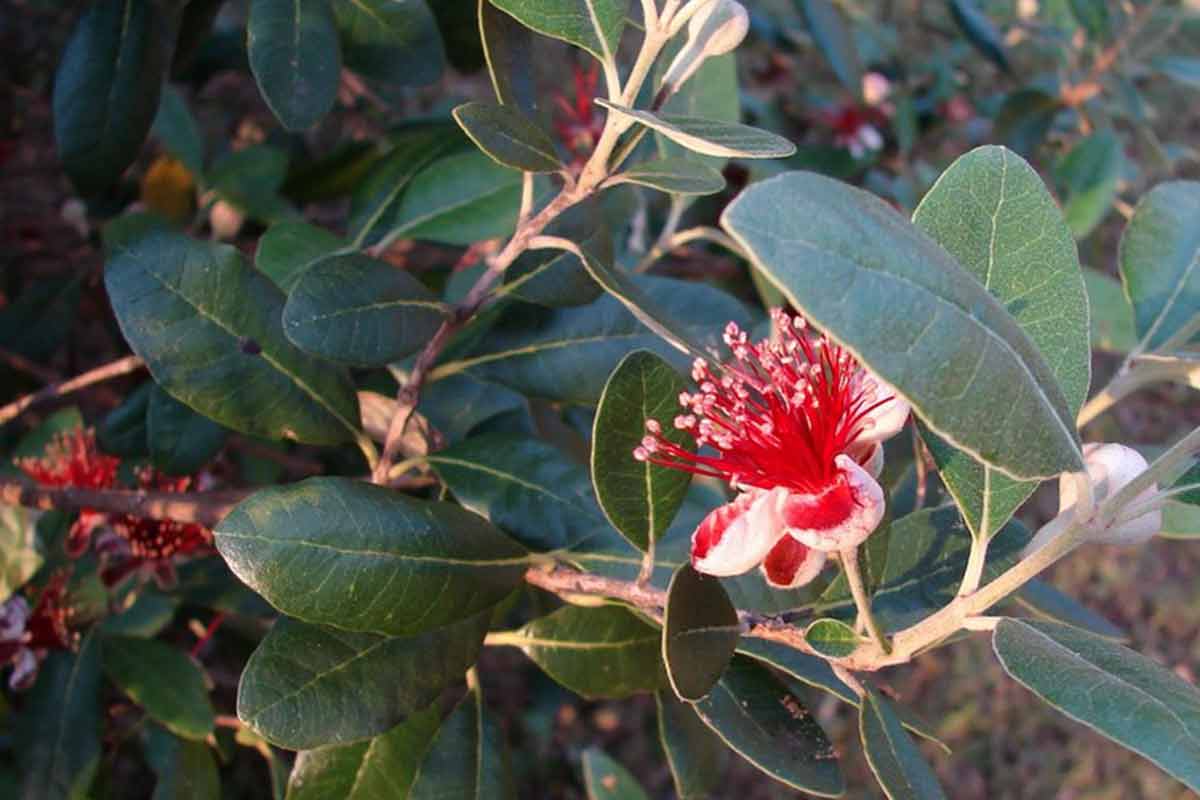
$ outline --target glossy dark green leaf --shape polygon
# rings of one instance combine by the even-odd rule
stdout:
[[[290,292],[304,270],[314,262],[346,246],[339,237],[324,229],[301,221],[286,221],[273,224],[259,240],[255,256],[255,267],[266,275],[285,292]]]
[[[408,795],[409,800],[440,800],[452,798],[471,798],[475,800],[508,800],[515,796],[508,755],[504,745],[502,730],[486,709],[480,691],[476,688],[470,690],[442,723],[422,760]]]
[[[1007,53],[1002,35],[988,16],[984,14],[973,0],[950,0],[950,8],[951,16],[972,45],[982,54],[1006,72],[1010,71]]]
[[[454,504],[417,500],[380,486],[331,476],[265,489],[240,503],[215,530],[217,548],[236,575],[278,609],[300,620],[347,630],[393,635],[418,633],[469,617],[498,603],[520,583],[529,557],[524,549],[476,515]]]
[[[833,745],[800,698],[793,694],[764,667],[749,659],[736,657],[711,693],[693,706],[701,718],[730,748],[767,775],[794,789],[823,797],[837,797],[844,791],[844,782]]]
[[[548,674],[562,685],[585,698],[624,697],[640,692],[653,692],[666,685],[666,678],[662,667],[659,631],[625,608],[613,605],[591,608],[566,605],[547,616],[533,620],[515,633],[512,644],[519,647]]]
[[[1112,207],[1124,162],[1122,144],[1110,127],[1092,134],[1076,143],[1071,149],[1055,166],[1055,176],[1064,193],[1063,212],[1075,238],[1083,239],[1100,223]]]
[[[527,114],[536,113],[538,102],[536,85],[535,50],[534,35],[530,30],[508,14],[501,11],[488,0],[477,0],[481,41],[491,81],[497,99],[500,103],[515,105]]]
[[[1038,174],[1016,154],[1001,147],[980,147],[959,158],[945,171],[914,212],[913,221],[971,273],[1005,307],[1029,337],[1054,376],[1072,414],[1077,413],[1089,390],[1091,357],[1088,324],[1088,300],[1071,231]],[[1015,481],[933,435],[925,436],[944,481],[974,533],[988,536],[1000,529],[1038,484]]]
[[[652,420],[660,425],[664,436],[677,445],[694,451],[691,437],[674,427],[673,421],[679,408],[678,396],[690,386],[672,366],[651,352],[638,350],[624,358],[609,378],[597,408],[592,436],[591,474],[597,498],[609,521],[634,545],[645,551],[666,531],[683,501],[691,478],[688,473],[636,460],[633,454],[644,436],[646,422]]]
[[[79,20],[64,51],[56,73],[53,96],[54,133],[59,157],[75,185],[87,196],[107,189],[136,158],[154,120],[171,47],[169,24],[161,5],[137,0],[101,0],[91,5]]]
[[[285,149],[268,144],[256,144],[238,150],[230,151],[216,159],[206,177],[216,196],[245,213],[247,217],[265,224],[296,218],[296,212],[280,194],[288,172],[289,154]]]
[[[593,302],[603,293],[603,289],[594,281],[579,258],[573,253],[567,251],[538,249],[525,251],[505,272],[504,283],[496,292],[496,296],[505,296],[531,303],[552,308],[580,306]],[[608,236],[605,231],[596,236]]]
[[[705,725],[690,704],[679,700],[669,691],[660,691],[655,694],[658,716],[658,733],[672,775],[676,792],[681,800],[699,800],[712,796],[721,776],[727,751],[722,740]]]
[[[423,347],[446,319],[448,308],[415,278],[403,269],[358,253],[327,256],[309,265],[293,284],[283,311],[283,331],[296,346],[319,357],[359,366],[380,366],[400,360]]]
[[[167,84],[163,89],[160,101],[152,127],[153,134],[162,144],[165,150],[183,163],[192,174],[197,177],[203,174],[205,162],[205,145],[202,133],[184,95],[177,89]]]
[[[797,0],[797,4],[816,45],[844,87],[856,96],[861,95],[863,69],[851,27],[831,0]]]
[[[35,574],[43,562],[43,558],[36,534],[36,523],[40,513],[18,506],[0,505],[0,604],[6,600]]]
[[[1200,230],[1194,223],[1200,216],[1200,181],[1174,181],[1158,185],[1141,199],[1121,238],[1119,256],[1119,263],[1126,294],[1132,304],[1140,350],[1154,350],[1170,340],[1200,313]]]
[[[466,246],[481,240],[506,236],[514,230],[519,209],[521,190],[521,173],[498,164],[482,152],[476,150],[451,154],[435,161],[413,177],[400,197],[394,215],[388,215],[389,226],[382,237],[383,242],[402,238],[422,239],[447,244]]]
[[[266,277],[249,267],[235,248],[156,232],[116,255],[105,268],[106,287],[121,329],[134,352],[143,357],[159,386],[197,411],[237,431],[272,438],[289,438],[316,444],[333,444],[348,440],[357,430],[358,409],[352,386],[345,374],[313,360],[285,340],[280,320],[285,297]]]
[[[439,708],[435,705],[412,714],[394,728],[372,739],[349,744],[302,751],[298,756],[288,781],[287,800],[325,800],[330,797],[348,800],[392,800],[397,797],[407,797],[418,768],[438,729],[440,720]]]
[[[719,679],[732,659],[741,631],[738,615],[719,579],[697,573],[689,564],[685,564],[675,573],[668,590],[662,641],[663,658],[672,689],[681,700],[693,702],[706,696]]]
[[[341,41],[343,61],[346,67],[366,78],[391,86],[425,86],[437,80],[443,73],[445,61],[444,45],[435,20],[425,0],[408,0],[398,3],[393,0],[333,0],[333,9]]]
[[[376,164],[371,173],[355,192],[352,197],[348,229],[353,232],[355,245],[378,244],[398,238],[391,233],[402,224],[400,217],[402,200],[412,178],[439,156],[454,148],[465,145],[465,140],[453,124],[418,125],[404,130],[396,136],[392,150]]]
[[[993,632],[993,647],[1007,673],[1059,711],[1146,758],[1194,790],[1200,791],[1200,691],[1171,671],[1137,653],[1107,639],[1058,623],[1003,619]]]
[[[483,382],[462,374],[429,385],[422,391],[421,402],[418,409],[450,443],[456,442],[464,438],[479,425],[499,415],[511,412],[519,413],[527,411],[528,403],[522,395],[497,384]],[[386,398],[393,403],[395,398]]]
[[[626,17],[629,0],[492,0],[493,5],[512,16],[524,25],[542,34],[568,42],[584,49],[602,61],[613,62]]]
[[[1200,89],[1200,58],[1183,56],[1160,56],[1151,62],[1154,68],[1170,79],[1186,87],[1194,89]]]
[[[586,469],[549,444],[533,438],[503,434],[490,434],[471,438],[431,454],[428,461],[460,503],[510,533],[524,545],[538,551],[557,550],[573,546],[591,536],[607,524],[596,502]]]
[[[900,720],[890,701],[868,687],[860,709],[859,724],[860,738],[869,766],[889,800],[942,800],[946,797],[932,769],[904,730]]]
[[[725,210],[721,223],[751,255],[755,263],[804,315],[849,349],[911,402],[916,413],[936,432],[983,461],[1017,478],[1047,477],[1082,466],[1072,415],[1055,377],[1025,332],[983,285],[942,248],[879,199],[863,191],[817,174],[789,173],[753,185]]]
[[[331,109],[337,97],[341,64],[339,44],[330,0],[251,0],[247,20],[247,52],[251,69],[266,102],[280,122],[290,130],[302,130],[311,126]]]
[[[475,662],[492,615],[490,611],[455,624],[410,637],[388,637],[341,631],[282,618],[276,623],[247,662],[238,691],[238,716],[249,726],[276,745],[290,749],[308,749],[374,738],[429,707],[446,688],[460,683],[466,670]]]
[[[1127,353],[1137,346],[1137,335],[1134,327],[1133,312],[1119,280],[1095,269],[1083,268],[1083,275],[1088,294],[1091,323],[1091,343],[1094,348],[1117,353]]]
[[[1057,115],[1064,107],[1058,97],[1037,88],[1025,88],[1012,93],[1007,97],[996,115],[994,127],[996,139],[1029,158],[1044,141]]]
[[[609,185],[628,183],[644,186],[672,194],[687,195],[704,195],[718,193],[726,187],[725,179],[719,171],[711,166],[682,158],[666,158],[636,164],[608,180]]]
[[[100,624],[99,630],[106,636],[124,636],[146,638],[154,638],[172,621],[180,603],[180,599],[174,595],[167,595],[149,588],[142,588],[132,600],[132,604],[117,610]]]
[[[102,641],[104,672],[115,684],[150,716],[176,735],[193,740],[202,740],[213,731],[214,712],[200,667],[186,653],[157,640],[133,637],[107,636]]]
[[[16,724],[14,741],[17,746],[23,779],[19,797],[23,800],[62,800],[84,796],[101,759],[102,708],[101,703],[102,680],[100,646],[95,635],[84,636],[78,653],[52,652],[41,666],[36,682],[26,698]]]
[[[227,438],[227,429],[210,419],[197,413],[156,386],[150,393],[146,416],[147,441],[151,457],[158,469],[170,475],[189,475],[196,472],[213,458],[222,448]]]
[[[221,796],[221,784],[216,762],[210,749],[204,742],[179,738],[158,725],[150,724],[145,729],[143,736],[143,747],[147,762],[156,775],[152,800],[218,800]]]
[[[557,155],[554,142],[547,133],[514,106],[477,102],[470,102],[457,107],[453,112],[454,117],[468,137],[486,154],[501,165],[529,172],[554,172],[563,168]]]
[[[582,759],[583,777],[587,800],[648,800],[646,793],[629,772],[621,765],[598,748],[592,747],[583,752]]]
[[[651,350],[678,368],[687,368],[691,359],[643,326],[615,297],[606,296],[584,307],[551,310],[523,309],[521,315],[502,320],[471,354],[445,363],[433,372],[436,378],[465,371],[482,379],[496,382],[532,396],[585,405],[597,404],[607,377],[626,354],[640,348]],[[708,286],[664,278],[634,276],[632,281],[671,315],[683,320],[689,335],[711,346],[718,346],[726,322],[733,320],[746,329],[753,328],[753,318],[745,307],[725,293]]]
[[[830,658],[841,658],[847,656],[858,646],[860,639],[853,629],[847,624],[835,619],[824,618],[814,621],[805,629],[805,639],[817,653]]]
[[[772,159],[791,156],[796,149],[794,144],[785,138],[771,132],[734,122],[654,113],[625,107],[598,98],[597,103],[613,113],[654,130],[677,144],[699,154],[724,158]]]
[[[1026,583],[1015,596],[1015,600],[1023,606],[1048,619],[1077,627],[1112,640],[1123,641],[1128,638],[1126,634],[1106,619],[1069,596],[1061,592],[1043,580],[1035,579]]]

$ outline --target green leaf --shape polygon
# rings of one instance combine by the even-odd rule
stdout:
[[[1035,579],[1026,583],[1015,596],[1015,600],[1021,605],[1050,620],[1074,626],[1112,640],[1121,641],[1128,639],[1126,634],[1106,619],[1055,588],[1043,580]]]
[[[1112,19],[1107,3],[1096,3],[1089,0],[1070,0],[1069,5],[1072,14],[1088,33],[1089,38],[1096,40],[1102,40],[1107,38],[1111,32]]]
[[[590,747],[582,753],[582,763],[584,784],[588,800],[648,800],[646,793],[629,772],[621,765],[596,747]]]
[[[688,473],[636,460],[633,454],[644,436],[646,422],[651,419],[660,424],[666,438],[685,449],[695,450],[687,433],[674,428],[673,420],[679,408],[678,397],[689,385],[670,365],[651,352],[638,350],[625,357],[611,375],[600,399],[592,434],[591,472],[597,498],[609,521],[634,545],[645,551],[665,532],[684,500],[691,477]]]
[[[1161,56],[1151,60],[1151,66],[1172,80],[1186,87],[1200,90],[1200,58],[1183,56]]]
[[[769,665],[782,672],[808,685],[815,687],[857,707],[860,701],[858,695],[835,674],[827,661],[821,658],[803,653],[780,643],[746,636],[738,643],[737,652]]]
[[[443,721],[421,763],[408,796],[408,800],[440,800],[452,798],[471,798],[475,800],[507,800],[515,796],[509,761],[501,729],[486,711],[480,690],[473,687]]]
[[[66,46],[56,73],[53,95],[53,113],[55,140],[60,160],[74,184],[84,195],[94,195],[106,190],[137,157],[155,117],[164,76],[171,49],[169,23],[158,4],[131,0],[98,0],[82,15]]]
[[[860,641],[858,636],[850,626],[838,620],[825,618],[814,621],[805,630],[805,639],[818,654],[831,658],[841,658],[847,656],[856,648]]]
[[[914,224],[930,236],[975,277],[1009,312],[1037,349],[1064,395],[1072,418],[1082,405],[1089,387],[1091,358],[1088,324],[1088,302],[1073,238],[1055,202],[1036,173],[1023,159],[1002,147],[980,147],[957,159],[931,188],[913,215]],[[926,431],[926,439],[944,481],[975,535],[988,536],[999,530],[1038,485],[1015,481]]]
[[[407,797],[419,766],[439,727],[439,710],[436,703],[428,708],[412,714],[403,722],[387,732],[369,740],[349,744],[302,751],[298,756],[288,782],[287,800],[325,800],[329,798],[340,798],[344,800],[391,800],[397,797]]]
[[[388,215],[389,226],[380,240],[388,242],[402,238],[421,239],[453,245],[466,246],[482,240],[510,235],[514,229],[519,210],[521,190],[521,173],[498,164],[482,152],[475,150],[449,155],[435,161],[413,177],[400,197],[394,215]]]
[[[214,730],[214,712],[200,667],[186,653],[153,639],[119,636],[106,636],[102,642],[104,673],[126,694],[152,717],[178,736],[194,740],[202,740]]]
[[[663,106],[661,113],[680,116],[736,123],[741,120],[741,106],[736,51],[705,59],[698,70]],[[723,168],[728,159],[704,156],[675,143],[660,133],[655,133],[657,149],[661,157],[687,160],[705,164],[719,170]],[[665,48],[654,69],[654,81],[656,85],[663,79],[671,60],[685,44],[678,36]]]
[[[434,17],[425,0],[407,0],[401,3],[390,0],[333,0],[333,9],[341,41],[343,61],[346,67],[368,79],[395,86],[425,86],[437,80],[443,73],[445,61],[444,45]]]
[[[264,99],[286,129],[296,131],[310,127],[329,111],[336,100],[340,78],[341,58],[333,13],[329,0],[250,0],[247,22],[247,52],[251,69]]]
[[[107,636],[126,636],[144,638],[154,638],[172,621],[180,603],[180,599],[173,595],[166,595],[148,588],[138,592],[131,605],[120,609],[100,623],[100,631]]]
[[[327,256],[310,264],[295,280],[289,293],[282,317],[285,334],[299,348],[319,357],[359,366],[382,366],[402,359],[423,347],[447,318],[448,307],[405,270],[358,253]]]
[[[87,635],[83,640],[78,653],[52,652],[42,665],[36,682],[26,698],[15,728],[14,740],[24,778],[20,796],[21,800],[63,800],[84,796],[101,758],[102,709],[101,704],[102,679],[99,643],[94,635]]]
[[[672,141],[694,152],[704,155],[727,158],[771,159],[788,157],[796,151],[795,145],[788,140],[771,132],[734,122],[663,114],[628,108],[597,97],[596,103],[621,117],[640,124],[661,134]]]
[[[603,294],[603,290],[592,278],[581,260],[572,252],[554,249],[531,249],[522,254],[505,272],[504,283],[495,293],[497,297],[509,296],[522,301],[552,308],[581,306],[590,303]],[[607,236],[607,232],[601,231],[582,245],[587,247],[594,243],[598,244],[596,237]]]
[[[455,505],[413,499],[386,488],[345,478],[327,477],[263,489],[238,505],[215,530],[216,546],[234,573],[280,611],[304,621],[354,631],[393,635],[415,634],[470,617],[495,605],[519,585],[529,560],[525,550],[479,517]]]
[[[238,150],[228,152],[216,160],[207,177],[216,195],[244,212],[252,219],[268,224],[295,217],[296,213],[279,194],[287,176],[289,158],[286,150],[267,144],[257,144]]]
[[[480,38],[493,88],[498,101],[507,105],[515,105],[527,114],[536,114],[538,103],[535,61],[535,38],[530,30],[512,17],[496,8],[489,0],[477,0]]]
[[[703,722],[689,703],[681,702],[671,692],[661,691],[655,694],[660,742],[666,755],[676,791],[681,800],[698,800],[712,796],[721,777],[726,750],[722,741]]]
[[[1171,671],[1137,653],[1101,637],[1055,623],[1004,618],[993,632],[993,646],[1002,665],[1010,676],[1063,713],[1150,760],[1192,789],[1200,792],[1200,692]]]
[[[835,5],[827,0],[797,0],[797,4],[816,45],[844,87],[857,97],[861,95],[863,71],[852,29]]]
[[[458,375],[429,385],[423,390],[418,410],[425,415],[439,432],[450,442],[456,442],[463,439],[473,430],[486,421],[499,415],[511,412],[521,413],[527,411],[528,404],[524,397],[517,393],[501,386],[476,380],[466,375]],[[393,405],[395,398],[387,398]]]
[[[677,157],[644,162],[633,166],[607,180],[609,186],[627,183],[644,186],[668,193],[682,195],[706,195],[720,192],[727,186],[723,175],[716,169],[706,164]]]
[[[1091,343],[1093,348],[1118,353],[1128,353],[1138,344],[1134,326],[1133,313],[1120,281],[1096,269],[1084,268],[1083,275],[1088,294],[1091,323]]]
[[[1009,72],[1010,68],[1003,38],[988,16],[981,11],[973,0],[950,0],[951,16],[967,38],[971,45],[1005,72]]]
[[[629,610],[615,605],[592,607],[565,606],[546,616],[533,620],[512,635],[511,644],[518,647],[556,681],[584,698],[621,698],[640,692],[654,692],[666,684],[660,653],[660,632]]]
[[[524,545],[536,551],[552,551],[572,547],[607,525],[596,502],[586,470],[553,446],[530,437],[496,433],[471,438],[431,454],[428,460],[442,480],[462,505],[508,532]]]
[[[1179,539],[1191,539],[1200,538],[1200,506],[1180,502],[1170,501],[1163,506],[1163,524],[1161,534],[1164,538]]]
[[[147,380],[126,396],[122,403],[109,413],[97,428],[97,440],[100,447],[104,452],[124,458],[143,458],[148,456],[147,416],[151,394],[156,388],[156,384],[151,380]]]
[[[157,468],[170,475],[189,475],[196,472],[213,458],[224,445],[227,433],[223,427],[178,401],[156,386],[150,392],[146,416],[147,441],[152,460]]]
[[[1016,478],[1047,477],[1083,468],[1073,418],[1054,375],[1020,326],[974,277],[939,246],[873,195],[821,175],[791,172],[753,185],[725,209],[721,224],[750,253],[755,264],[808,319],[839,341],[910,401],[916,413],[936,432],[981,460]]]
[[[493,5],[512,16],[524,25],[544,35],[559,39],[582,48],[603,62],[615,64],[615,55],[625,21],[629,0],[492,0]]]
[[[416,126],[403,130],[396,138],[394,148],[374,166],[370,175],[361,184],[352,197],[348,227],[354,234],[354,244],[359,247],[369,244],[376,245],[399,237],[392,232],[402,225],[401,214],[402,202],[411,179],[439,156],[464,143],[461,134],[450,125],[434,124]]]
[[[741,632],[738,615],[719,579],[699,574],[688,564],[683,564],[673,577],[668,590],[662,640],[662,655],[672,689],[681,700],[692,702],[702,699],[718,681],[733,657]]]
[[[647,329],[613,296],[606,296],[587,306],[550,310],[521,309],[521,314],[502,319],[475,351],[461,358],[443,364],[433,372],[434,379],[467,371],[480,379],[496,382],[531,396],[584,405],[596,405],[607,377],[627,353],[640,348],[651,350],[678,368],[687,368],[691,359]],[[748,330],[755,324],[747,309],[727,294],[706,285],[656,277],[631,276],[630,281],[672,316],[685,321],[685,329],[691,338],[718,347],[725,324],[732,319]]]
[[[318,260],[344,247],[345,242],[329,231],[303,221],[286,221],[273,224],[259,240],[255,256],[255,267],[266,275],[286,293],[291,291],[305,269]]]
[[[36,523],[40,513],[18,506],[0,505],[0,604],[5,601],[34,575],[43,563],[43,559],[36,536]]]
[[[217,765],[209,748],[204,742],[180,739],[158,725],[150,724],[144,730],[143,743],[146,760],[156,776],[152,800],[218,800],[221,796],[221,785]]]
[[[486,154],[499,164],[516,169],[535,173],[560,171],[563,167],[556,153],[555,144],[548,134],[514,106],[477,102],[469,102],[454,109],[453,116],[468,137]]]
[[[203,176],[205,157],[205,143],[198,124],[181,92],[169,84],[163,87],[161,98],[152,127],[153,135],[160,140],[165,150],[184,164],[195,177]]]
[[[890,800],[935,800],[946,797],[933,771],[905,731],[891,703],[869,687],[860,710],[859,727],[862,746],[872,772]]]
[[[445,689],[460,682],[465,671],[475,662],[492,615],[489,611],[455,624],[410,637],[387,637],[341,631],[281,618],[264,638],[247,663],[239,684],[238,717],[270,742],[282,747],[299,750],[370,739],[386,732],[430,706]]]
[[[1079,141],[1055,166],[1055,176],[1064,193],[1064,215],[1075,237],[1081,239],[1088,235],[1102,220],[1111,208],[1117,193],[1117,184],[1122,171],[1124,158],[1121,142],[1111,128],[1106,128]]]
[[[267,278],[249,267],[234,248],[167,233],[154,233],[114,256],[105,269],[106,287],[121,329],[134,352],[144,359],[158,384],[174,397],[229,428],[268,438],[289,438],[313,444],[336,444],[351,438],[357,430],[358,408],[348,376],[311,359],[285,340],[280,321],[284,296]]]
[[[837,797],[844,791],[844,780],[837,762],[833,745],[802,701],[774,678],[766,668],[749,659],[736,657],[709,696],[692,706],[701,718],[729,747],[768,776],[794,789],[823,797]]]
[[[1135,325],[1139,339],[1138,352],[1157,349],[1170,340],[1200,313],[1200,229],[1194,223],[1200,215],[1200,181],[1174,181],[1158,185],[1141,199],[1121,238],[1119,252],[1119,266],[1126,293],[1134,310]]]
[[[996,115],[994,126],[994,138],[1026,156],[1030,156],[1042,144],[1058,114],[1064,107],[1057,96],[1036,88],[1025,88],[1009,94]]]

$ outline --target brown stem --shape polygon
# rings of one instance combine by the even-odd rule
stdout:
[[[64,381],[50,385],[34,393],[27,395],[0,408],[0,425],[7,423],[34,405],[67,395],[107,380],[134,372],[145,365],[139,356],[127,356]]]
[[[193,493],[117,490],[94,490],[74,488],[53,488],[33,486],[12,479],[0,479],[0,503],[39,509],[79,510],[86,508],[108,513],[127,514],[142,518],[200,524],[211,528],[220,522],[236,504],[250,494],[250,490],[231,490]]]
[[[52,383],[62,380],[61,376],[55,371],[40,365],[15,352],[0,347],[0,361],[6,364],[13,369],[31,375],[44,383]]]

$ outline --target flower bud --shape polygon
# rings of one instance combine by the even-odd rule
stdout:
[[[1097,503],[1111,496],[1148,468],[1148,462],[1137,451],[1120,444],[1094,444],[1086,444],[1083,449],[1085,464]],[[1142,544],[1162,529],[1162,511],[1156,509],[1140,515],[1133,519],[1116,522],[1094,532],[1088,539],[1094,542],[1117,544]],[[1065,475],[1060,478],[1060,514],[1075,507],[1079,499],[1076,483]],[[1130,502],[1137,505],[1148,500],[1159,491],[1157,485],[1151,485]]]
[[[727,53],[736,48],[744,39],[749,29],[749,17],[744,7],[735,0],[693,0],[693,3],[704,5],[691,16],[688,25],[688,39],[668,69],[662,81],[662,91],[673,93],[696,72],[706,58]]]

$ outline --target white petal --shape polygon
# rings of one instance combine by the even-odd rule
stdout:
[[[886,507],[883,490],[871,475],[852,458],[840,453],[835,459],[835,463],[847,482],[850,494],[850,502],[846,504],[844,496],[836,498],[845,511],[845,515],[829,524],[795,525],[797,517],[810,516],[817,520],[826,515],[822,504],[834,502],[835,498],[832,492],[815,495],[792,494],[788,500],[788,509],[796,513],[786,515],[790,523],[785,532],[810,548],[830,552],[839,551],[857,546],[867,539],[883,519]]]
[[[1136,451],[1123,445],[1090,443],[1084,446],[1083,450],[1088,476],[1093,486],[1094,500],[1099,502],[1115,493],[1148,468],[1148,462]],[[1090,537],[1090,541],[1117,544],[1141,544],[1160,532],[1162,525],[1162,510],[1155,510],[1095,533]],[[1078,501],[1076,483],[1064,474],[1059,481],[1059,514],[1075,507]],[[1144,502],[1158,492],[1158,486],[1152,485],[1138,495],[1132,502],[1137,503]]]
[[[911,410],[909,405],[890,384],[869,372],[869,379],[875,383],[875,392],[877,399],[890,398],[867,415],[870,424],[858,439],[859,442],[881,442],[891,438],[902,430],[908,419]]]
[[[742,574],[758,566],[783,534],[784,527],[780,513],[780,505],[787,493],[782,488],[769,491],[753,490],[742,495],[734,501],[711,512],[693,534],[692,564],[697,571],[714,576],[729,576]],[[715,526],[717,539],[700,558],[696,556],[698,536],[706,526]]]

